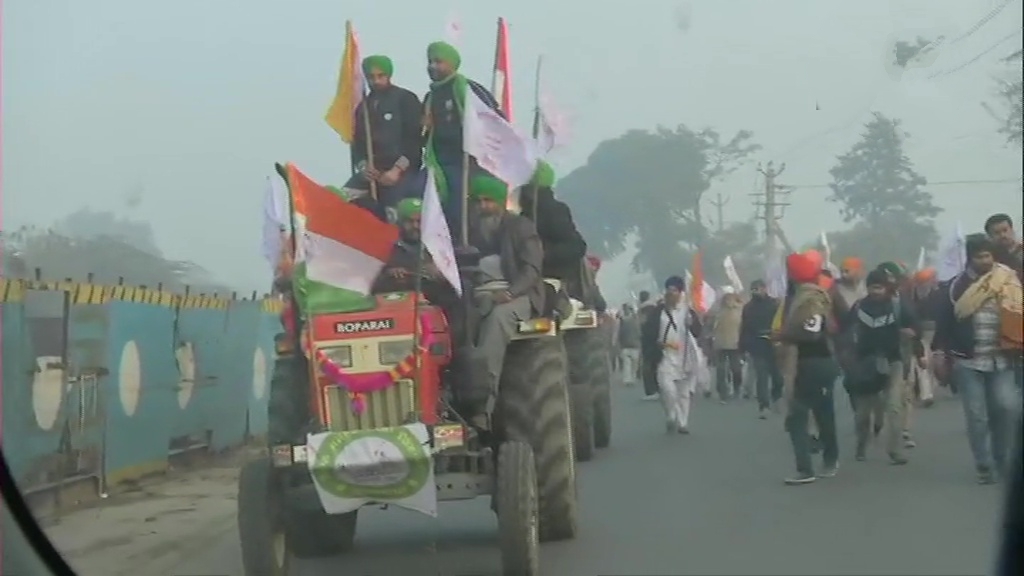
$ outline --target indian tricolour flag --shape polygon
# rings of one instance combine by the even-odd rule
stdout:
[[[381,221],[368,211],[347,202],[334,193],[310,179],[293,165],[288,164],[288,179],[297,221],[301,233],[305,263],[304,270],[306,279],[335,289],[335,299],[344,300],[346,295],[361,297],[369,294],[374,281],[387,261],[398,237],[398,228]]]

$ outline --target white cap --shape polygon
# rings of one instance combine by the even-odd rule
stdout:
[[[735,289],[731,286],[724,286],[722,289],[722,294],[725,295],[734,294],[736,293]]]

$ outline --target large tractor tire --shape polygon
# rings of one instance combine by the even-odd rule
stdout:
[[[594,398],[593,391],[587,383],[571,383],[569,388],[570,394],[570,404],[572,419],[572,430],[574,449],[574,456],[577,462],[587,462],[593,459],[595,449]]]
[[[499,448],[497,470],[497,506],[500,546],[504,576],[536,576],[539,572],[539,523],[537,479],[534,455],[531,447],[523,441],[504,442]]]
[[[565,349],[560,337],[545,337],[513,342],[508,349],[503,371],[499,399],[503,436],[506,441],[526,441],[533,449],[537,478],[539,502],[539,537],[542,542],[575,538],[577,527],[576,472],[573,454],[572,419],[570,412]]]
[[[597,448],[606,448],[610,443],[611,430],[610,367],[609,349],[603,328],[583,329],[567,331],[565,335],[568,355],[570,380],[574,386],[585,385],[589,387],[589,406],[582,410],[576,408],[576,398],[574,397],[574,418],[578,412],[585,415],[586,422],[574,421],[574,427],[586,426],[591,429],[587,434]],[[584,432],[578,432],[573,436],[578,440],[584,437]],[[582,455],[587,452],[577,447],[577,453]]]
[[[288,549],[285,523],[280,491],[275,483],[269,457],[247,462],[242,468],[239,477],[237,505],[237,521],[243,568],[245,576],[289,576],[291,555]]]
[[[271,378],[268,401],[268,443],[271,445],[296,443],[305,441],[304,427],[309,420],[309,391],[308,372],[305,360],[300,354],[278,357],[275,361]]]

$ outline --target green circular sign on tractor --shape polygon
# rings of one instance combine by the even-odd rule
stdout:
[[[421,442],[413,432],[405,428],[385,430],[371,430],[330,434],[318,448],[314,457],[312,473],[317,484],[325,491],[336,497],[351,499],[396,500],[412,497],[425,487],[432,467],[432,459],[424,452]],[[344,454],[355,446],[362,443],[372,444],[365,449],[373,453],[378,453],[384,458],[367,466],[358,466],[351,462],[339,464],[339,460],[345,461]]]

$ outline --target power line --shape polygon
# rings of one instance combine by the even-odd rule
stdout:
[[[999,184],[1016,183],[1020,182],[1024,179],[1020,178],[1014,178],[1010,179],[973,180],[945,181],[928,182],[924,187],[933,186],[961,185],[970,184]],[[787,188],[798,189],[819,189],[830,188],[829,184],[812,184],[810,185],[787,185]]]

